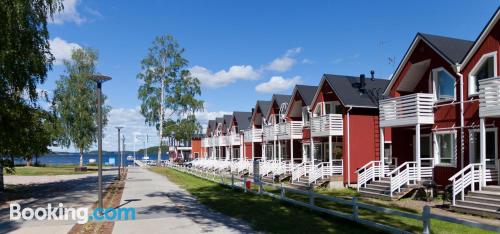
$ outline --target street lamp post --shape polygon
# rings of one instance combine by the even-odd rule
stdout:
[[[117,160],[119,156],[121,158],[119,159],[122,160],[120,150],[121,152],[120,148],[121,150],[120,144],[121,140],[121,136],[120,132],[123,127],[121,126],[119,126],[115,128],[118,130],[118,149],[117,153],[118,155]],[[118,179],[121,179],[121,162],[120,160],[120,164],[118,164]]]
[[[120,166],[122,171],[126,171],[124,170],[123,159],[123,154],[125,151],[125,137],[126,136],[122,135],[122,148],[120,158],[121,156],[120,161],[121,159],[120,164],[121,164]]]
[[[94,75],[89,78],[91,79],[97,83],[97,103],[98,107],[97,109],[98,119],[97,124],[98,122],[98,206],[101,210],[102,215],[103,207],[102,192],[103,188],[102,183],[102,109],[101,111],[102,105],[102,83],[106,81],[111,80],[111,77],[100,75]]]

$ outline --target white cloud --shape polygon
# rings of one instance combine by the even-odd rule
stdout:
[[[87,21],[86,17],[82,17],[78,11],[77,7],[80,3],[80,0],[64,0],[63,2],[64,10],[61,12],[55,15],[53,20],[52,23],[57,24],[62,24],[66,22],[73,22],[79,25]]]
[[[288,79],[284,78],[280,76],[274,76],[267,82],[265,82],[260,84],[255,87],[256,92],[266,93],[270,93],[289,90],[297,84],[302,83],[301,78],[300,76],[296,76],[292,78]]]
[[[314,62],[314,61],[306,58],[302,60],[302,63],[305,64],[313,64]]]
[[[295,65],[297,61],[294,57],[302,51],[302,47],[296,47],[298,48],[294,48],[287,50],[287,51],[284,55],[273,60],[266,68],[269,70],[280,72],[288,71],[289,70]]]
[[[239,80],[256,80],[260,78],[260,73],[254,69],[251,65],[234,65],[229,68],[229,70],[221,70],[215,73],[204,67],[200,66],[195,66],[190,69],[190,71],[194,77],[197,77],[200,81],[202,85],[209,87],[221,87],[226,86]]]
[[[64,40],[58,37],[57,37],[52,40],[49,40],[50,47],[51,51],[55,58],[56,59],[54,63],[56,65],[61,65],[63,60],[66,59],[70,59],[71,57],[72,50],[77,48],[81,48],[81,46],[76,43],[71,43]]]

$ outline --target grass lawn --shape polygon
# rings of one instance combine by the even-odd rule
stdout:
[[[162,168],[151,168],[152,171],[165,175],[173,182],[182,186],[199,199],[200,202],[211,208],[227,215],[240,218],[247,221],[256,230],[275,233],[288,232],[304,232],[308,233],[315,232],[334,232],[368,232],[365,227],[343,219],[333,217],[303,208],[282,203],[269,197],[246,194],[240,191],[233,190],[199,178],[170,169]],[[417,220],[360,209],[359,214],[361,218],[371,220],[396,227],[414,233],[422,233],[422,222]],[[432,219],[431,228],[433,233],[494,233],[479,229]],[[348,213],[353,209],[349,206],[341,205],[325,200],[315,199],[318,206]],[[338,190],[321,190],[315,191],[323,194],[344,197],[357,196],[357,191],[350,189],[342,189]],[[305,195],[287,193],[287,197],[307,203],[308,199]],[[417,213],[415,210],[392,206],[385,207],[413,213]],[[264,189],[269,192],[280,193],[276,190]]]
[[[205,180],[167,168],[151,168],[151,170],[168,177],[170,181],[180,185],[197,198],[199,202],[208,207],[229,216],[245,220],[254,230],[259,231],[273,233],[376,233],[380,231],[372,229],[347,220],[332,217],[328,215],[315,212],[308,209],[283,203],[275,199],[265,196],[257,196],[250,193],[244,193],[240,191],[233,190]]]
[[[11,175],[21,176],[25,176],[58,175],[84,174],[93,173],[96,171],[77,172],[73,169],[77,166],[73,165],[58,165],[56,166],[49,166],[33,167],[35,166],[28,167],[22,166],[20,167],[16,166],[15,169],[15,173]],[[4,175],[10,175],[12,174],[7,174],[5,170],[4,171]]]

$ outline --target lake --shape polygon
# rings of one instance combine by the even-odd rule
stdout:
[[[49,154],[42,156],[38,158],[38,164],[55,165],[78,165],[80,161],[80,157],[79,153],[59,153],[55,154]],[[110,161],[115,161],[115,165],[118,165],[120,162],[120,158],[117,153],[111,152],[103,152],[103,165],[108,165]],[[97,164],[97,153],[84,153],[83,160],[84,165],[88,164],[90,159],[95,159]],[[131,165],[132,161],[126,160],[127,156],[133,156],[132,152],[123,153],[124,165]],[[148,154],[150,160],[157,160],[157,152]],[[18,164],[24,164],[27,163],[23,160],[17,159],[15,163]],[[136,159],[142,159],[143,154],[136,154]],[[162,157],[162,160],[168,160],[168,155],[164,154]]]

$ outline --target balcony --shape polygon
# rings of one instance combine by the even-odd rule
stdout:
[[[227,141],[227,137],[225,136],[217,136],[216,138],[216,142],[217,142],[216,146],[226,146],[228,145]]]
[[[296,139],[300,139],[302,138],[302,134],[303,122],[301,121],[290,121],[292,122],[279,123],[278,126],[278,139],[281,140]]]
[[[343,134],[343,119],[342,114],[326,114],[328,115],[324,115],[317,117],[313,117],[311,120],[311,134],[313,137],[332,136],[342,136]]]
[[[240,145],[240,135],[235,133],[231,133],[231,135],[228,135],[226,136],[227,140],[227,144],[230,145]]]
[[[394,127],[409,126],[419,124],[434,124],[434,114],[433,110],[434,102],[434,94],[422,93],[417,93],[409,95],[382,100],[379,102],[379,107],[380,127]]]
[[[244,131],[244,142],[262,142],[262,129],[248,129]]]
[[[277,140],[278,132],[278,125],[274,124],[272,125],[267,125],[263,127],[263,141],[272,141]]]
[[[204,138],[202,138],[201,145],[201,147],[206,148],[210,147],[210,139],[206,137]]]
[[[496,117],[500,116],[500,77],[494,77],[492,78],[484,79],[479,81],[479,116],[483,118],[484,117]]]

